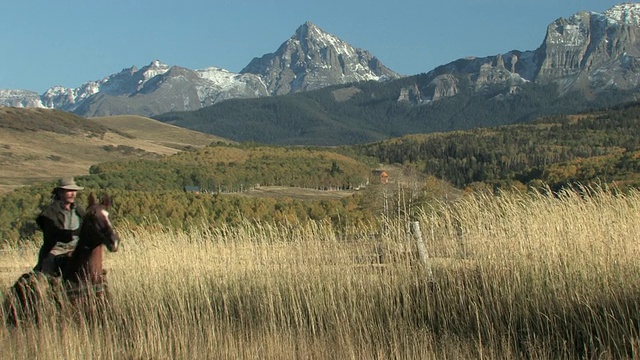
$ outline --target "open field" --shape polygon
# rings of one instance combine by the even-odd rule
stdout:
[[[495,197],[475,195],[427,209],[418,218],[428,257],[416,256],[416,238],[408,233],[405,221],[385,220],[382,224],[361,224],[338,233],[326,223],[274,226],[249,223],[236,227],[200,227],[184,232],[160,227],[121,227],[123,249],[106,257],[112,298],[107,316],[99,323],[67,311],[50,311],[39,327],[0,328],[0,346],[10,358],[179,359],[243,358],[278,359],[589,359],[639,358],[640,352],[640,274],[637,235],[640,231],[640,194],[615,195],[605,190],[593,190],[588,197],[571,191],[557,196],[509,193]],[[0,259],[0,284],[4,290],[35,260],[35,247],[5,248]]]
[[[339,199],[353,195],[354,191],[350,190],[325,190],[307,189],[295,187],[275,186],[262,186],[237,194],[241,196],[257,197],[280,198],[288,198],[306,200],[311,199],[315,200],[330,199]]]

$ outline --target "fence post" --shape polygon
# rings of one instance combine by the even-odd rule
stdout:
[[[426,265],[429,277],[433,276],[429,260],[428,254],[423,239],[421,231],[419,222],[415,220],[412,224],[412,232],[414,236],[417,246],[419,256],[422,263]]]

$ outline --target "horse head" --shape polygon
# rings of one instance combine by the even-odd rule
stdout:
[[[103,244],[111,252],[117,252],[120,241],[120,238],[113,228],[109,216],[109,211],[111,204],[111,200],[108,195],[104,195],[99,203],[92,192],[89,196],[89,205],[83,220],[80,232],[80,241],[77,245],[92,249]]]

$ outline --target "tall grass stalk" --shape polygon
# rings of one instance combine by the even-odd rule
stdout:
[[[404,221],[387,220],[386,226],[362,224],[338,234],[328,223],[293,224],[277,226],[246,221],[242,226],[211,228],[205,225],[186,231],[145,227],[120,229],[124,244],[121,251],[106,257],[111,297],[109,313],[100,322],[69,315],[69,309],[53,311],[38,326],[0,327],[0,345],[11,358],[24,359],[47,357],[121,359],[257,358],[353,359],[566,358],[638,358],[640,282],[639,249],[636,236],[640,231],[640,194],[617,195],[605,189],[589,189],[589,195],[573,190],[554,197],[541,193],[504,193],[499,196],[475,195],[425,208],[418,217],[429,254],[428,265],[432,277],[415,254],[415,246]]]

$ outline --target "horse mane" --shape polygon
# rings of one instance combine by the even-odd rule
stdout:
[[[99,209],[107,210],[111,205],[111,198],[107,195],[103,195],[99,203],[94,194],[90,193],[88,201],[88,207],[80,228],[80,238],[77,245],[64,269],[62,275],[64,279],[76,282],[82,280],[82,278],[90,278],[94,281],[98,281],[102,273],[102,258],[104,236],[106,235],[101,232],[106,231],[108,235],[117,237],[111,226],[110,222],[105,214],[100,212]]]

